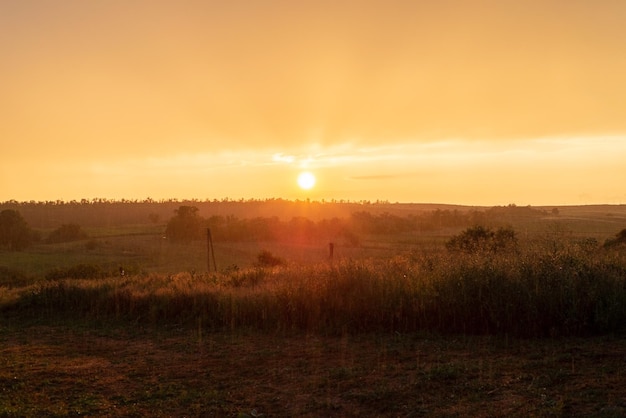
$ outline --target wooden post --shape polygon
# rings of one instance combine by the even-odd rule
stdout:
[[[334,256],[334,244],[335,243],[331,242],[329,244],[329,260],[332,261]]]
[[[207,228],[207,252],[208,270],[210,273],[211,269],[211,259],[213,260],[213,264],[214,266],[215,272],[217,272],[217,268],[215,258],[210,228]]]

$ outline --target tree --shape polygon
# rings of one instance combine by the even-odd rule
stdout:
[[[82,229],[78,224],[64,224],[50,233],[48,237],[44,242],[51,243],[56,243],[69,242],[84,239],[88,237],[88,236]]]
[[[0,212],[0,247],[12,251],[20,251],[32,244],[34,237],[34,233],[18,211],[10,209],[7,209]]]
[[[206,221],[198,215],[198,208],[194,206],[180,206],[176,211],[175,209],[176,216],[170,219],[166,227],[166,237],[173,242],[189,242],[193,240],[197,240],[202,239]]]

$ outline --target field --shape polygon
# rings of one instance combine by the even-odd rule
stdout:
[[[548,208],[503,208],[488,213],[486,228],[509,228],[516,232],[515,248],[480,246],[469,252],[445,247],[452,237],[462,235],[471,225],[443,225],[415,230],[381,230],[378,226],[396,224],[412,212],[438,210],[408,205],[367,205],[378,230],[355,229],[359,241],[336,240],[333,258],[329,259],[328,239],[288,240],[213,240],[217,271],[208,262],[207,242],[174,243],[164,238],[165,223],[139,222],[100,225],[96,215],[83,223],[88,239],[54,244],[38,243],[21,252],[0,252],[0,267],[5,268],[0,284],[0,416],[516,416],[624,416],[626,412],[626,254],[622,246],[605,248],[602,244],[626,227],[626,206],[595,206]],[[44,234],[56,227],[29,206],[31,225],[39,219]],[[263,252],[280,261],[275,265],[261,263]]]
[[[480,416],[484,417],[537,416],[621,417],[626,409],[626,366],[623,336],[523,340],[498,337],[444,336],[412,334],[349,334],[333,337],[307,334],[286,336],[269,333],[236,331],[203,333],[197,329],[147,328],[132,326],[104,328],[89,324],[11,321],[0,326],[0,416],[255,416],[273,417],[364,416]]]

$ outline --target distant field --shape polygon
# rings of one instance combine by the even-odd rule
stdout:
[[[159,272],[206,271],[208,266],[206,241],[200,241],[184,244],[173,244],[164,239],[166,218],[157,224],[148,221],[146,213],[145,223],[123,224],[110,224],[106,226],[82,226],[89,235],[88,240],[52,245],[38,244],[22,252],[0,252],[0,265],[23,273],[37,280],[43,278],[47,271],[56,268],[65,268],[80,264],[93,264],[114,272],[121,266],[130,271]],[[489,220],[487,224],[510,226],[516,231],[520,240],[526,242],[549,239],[570,239],[593,238],[600,244],[626,227],[626,205],[600,205],[596,206],[567,206],[558,208],[558,214],[552,214],[553,207],[535,208],[546,212],[544,216],[517,215],[513,214]],[[346,245],[342,242],[335,242],[335,257],[351,259],[382,258],[422,251],[440,251],[449,237],[461,231],[464,227],[449,227],[423,231],[398,232],[393,234],[359,235],[359,246]],[[238,242],[213,242],[218,269],[225,269],[234,266],[244,268],[253,266],[260,251],[267,250],[288,262],[301,263],[314,263],[326,260],[328,256],[328,240],[318,240],[313,242],[295,244],[268,241]],[[384,212],[404,216],[433,209],[429,204],[380,205],[354,206],[359,210],[371,210],[375,213]],[[339,204],[336,211],[331,210],[333,204],[327,204],[312,212],[319,214],[325,210],[330,214],[343,213],[347,210]],[[85,219],[92,219],[83,208],[79,208]],[[49,233],[51,229],[41,229],[43,234]],[[257,207],[256,212],[265,213]],[[87,249],[89,242],[93,248]]]
[[[545,218],[545,222],[551,222],[562,227],[566,231],[568,231],[577,236],[588,236],[596,238],[602,241],[607,238],[611,237],[620,230],[626,228],[626,205],[613,206],[609,205],[601,206],[571,206],[561,207],[558,216]]]

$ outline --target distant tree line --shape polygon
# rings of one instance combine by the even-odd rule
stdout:
[[[379,214],[375,214],[365,211],[354,212],[351,216],[350,221],[355,230],[362,233],[371,234],[395,234],[404,232],[421,231],[429,231],[443,228],[460,227],[475,224],[479,224],[486,221],[486,217],[484,212],[474,211],[444,210],[438,209],[433,211],[402,216],[396,215],[386,212]]]
[[[175,210],[175,216],[170,219],[166,227],[166,237],[173,242],[188,242],[206,238],[206,229],[209,228],[213,239],[219,241],[274,241],[307,242],[329,239],[344,238],[349,245],[358,245],[357,241],[346,222],[336,218],[316,221],[303,217],[294,217],[288,221],[282,221],[277,217],[267,217],[239,218],[231,215],[227,216],[215,215],[205,219],[199,215],[199,210],[194,206],[182,206]]]
[[[366,211],[356,211],[346,218],[332,218],[315,221],[306,217],[296,216],[287,221],[280,220],[277,216],[268,217],[239,218],[233,215],[214,215],[207,218],[200,216],[198,207],[183,205],[175,210],[175,216],[170,219],[166,227],[166,237],[174,242],[187,242],[206,238],[206,228],[210,228],[213,239],[221,241],[276,241],[309,242],[323,240],[343,240],[346,245],[356,246],[359,242],[358,235],[377,235],[421,232],[444,228],[458,228],[483,224],[490,219],[489,212],[473,211],[445,210],[437,209],[432,211],[402,216],[385,212],[376,214]],[[497,230],[495,242],[501,239],[506,230]]]
[[[242,218],[280,216],[284,218],[302,214],[314,220],[336,217],[347,217],[353,212],[367,207],[370,211],[394,210],[402,205],[383,202],[332,200],[313,201],[291,200],[277,198],[263,199],[233,199],[227,198],[198,200],[200,199],[168,199],[156,200],[148,198],[143,200],[117,200],[96,198],[89,200],[85,199],[68,201],[35,201],[21,202],[13,200],[0,202],[0,210],[8,209],[17,210],[33,228],[56,228],[62,224],[75,223],[85,227],[102,227],[140,224],[146,222],[157,223],[168,220],[176,209],[181,206],[193,206],[199,208],[199,213],[205,216],[234,216]]]
[[[74,223],[86,227],[103,227],[141,224],[147,222],[156,224],[166,223],[180,206],[192,206],[198,208],[198,214],[208,218],[213,216],[234,217],[241,219],[279,217],[282,221],[297,217],[304,217],[314,221],[337,218],[342,219],[353,218],[353,214],[361,212],[369,214],[378,219],[367,219],[365,214],[361,220],[361,227],[369,230],[364,233],[382,233],[407,229],[425,230],[479,224],[486,219],[502,219],[505,223],[519,217],[538,216],[547,216],[548,212],[527,206],[510,205],[484,209],[463,206],[390,203],[386,201],[372,201],[327,200],[313,201],[291,200],[277,198],[263,199],[189,199],[185,200],[171,199],[156,200],[149,198],[141,200],[95,198],[67,201],[38,201],[20,202],[13,200],[0,202],[0,210],[10,209],[18,211],[31,227],[45,229],[56,228],[64,224]]]
[[[213,239],[221,241],[273,241],[310,242],[323,240],[338,241],[345,245],[354,246],[359,245],[359,236],[422,232],[446,228],[460,228],[519,217],[534,217],[545,216],[547,212],[529,207],[519,207],[512,205],[482,210],[436,209],[428,211],[406,211],[420,205],[399,205],[382,202],[339,203],[290,201],[274,199],[262,201],[237,201],[199,202],[211,215],[207,217],[200,216],[201,210],[194,204],[171,206],[179,202],[174,200],[165,203],[148,200],[141,202],[130,201],[112,202],[99,200],[64,203],[55,202],[16,204],[18,208],[30,213],[30,220],[39,219],[40,225],[52,222],[57,226],[43,242],[50,244],[84,239],[88,236],[82,229],[80,221],[85,221],[87,225],[93,225],[93,218],[99,218],[99,223],[110,214],[111,225],[120,225],[111,220],[158,223],[162,216],[155,209],[171,208],[166,226],[166,236],[173,242],[187,242],[206,238],[206,228],[211,228]],[[30,222],[16,209],[5,209],[0,212],[0,250],[21,250],[42,239],[41,234],[30,227]],[[292,216],[288,221],[277,216],[251,216],[271,209],[276,213],[304,213],[308,216]],[[52,208],[52,219],[43,211],[36,212],[43,207],[47,209]],[[322,217],[327,214],[344,214],[340,216]],[[347,209],[358,209],[345,215]],[[384,209],[396,210],[395,214]],[[70,218],[74,222],[63,222]],[[240,218],[236,213],[245,215]]]

